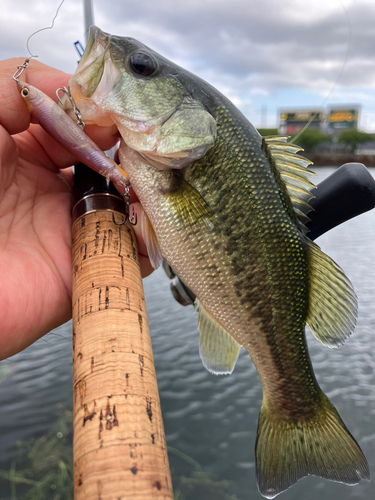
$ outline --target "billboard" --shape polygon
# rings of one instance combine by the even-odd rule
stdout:
[[[328,123],[329,129],[338,129],[357,128],[358,126],[359,107],[354,106],[349,108],[330,108],[328,115]]]
[[[306,124],[310,122],[310,128],[322,128],[325,119],[325,115],[324,111],[317,109],[312,109],[308,110],[280,110],[279,133],[286,134],[294,134],[299,132]]]

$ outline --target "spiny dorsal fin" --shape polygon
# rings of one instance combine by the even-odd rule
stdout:
[[[309,309],[307,319],[307,323],[315,336],[319,340],[325,345],[331,348],[340,346],[350,336],[354,329],[356,323],[357,309],[357,299],[351,283],[342,270],[332,259],[322,252],[318,246],[306,237],[308,245],[309,279],[310,283],[309,298]]]
[[[228,374],[232,373],[238,357],[241,347],[230,334],[225,331],[219,324],[205,309],[196,299],[195,308],[199,308],[199,317],[198,321],[200,354],[203,364],[209,372],[216,374]]]
[[[309,179],[311,175],[317,175],[307,168],[311,163],[311,161],[296,154],[300,151],[304,151],[300,147],[287,142],[288,137],[282,136],[263,137],[263,143],[274,163],[285,185],[298,218],[301,222],[300,226],[303,231],[307,230],[303,224],[307,219],[306,214],[312,210],[308,202],[313,197],[310,192],[315,186]]]

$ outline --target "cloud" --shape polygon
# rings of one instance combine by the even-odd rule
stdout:
[[[170,59],[225,91],[234,101],[249,110],[253,104],[258,106],[282,89],[303,89],[318,97],[328,94],[333,87],[343,96],[353,88],[375,90],[375,32],[373,28],[375,19],[375,3],[371,0],[282,0],[264,0],[260,2],[248,0],[182,0],[147,0],[125,3],[114,0],[94,1],[95,22],[103,30],[113,34],[134,37]],[[67,71],[74,71],[77,57],[72,44],[79,38],[83,44],[83,15],[81,3],[73,0],[66,0],[61,9],[54,29],[38,33],[30,42],[31,49],[39,54],[41,61]],[[0,43],[2,58],[26,53],[25,42],[30,33],[41,27],[49,25],[59,2],[41,0],[34,2],[4,0],[0,25]]]

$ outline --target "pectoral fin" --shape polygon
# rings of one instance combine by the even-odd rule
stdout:
[[[199,317],[198,321],[200,354],[203,364],[211,373],[217,374],[228,374],[232,373],[240,352],[241,345],[236,342],[233,337],[224,330],[221,326],[205,309],[197,300],[196,305],[199,309]]]
[[[170,191],[165,194],[173,211],[176,215],[179,221],[190,226],[200,225],[202,224],[209,229],[213,226],[211,212],[207,203],[197,190],[175,172]]]
[[[316,244],[308,239],[308,257],[309,265],[310,297],[307,323],[318,340],[330,348],[343,344],[353,331],[356,323],[357,309],[357,299],[351,283],[342,270],[332,259],[322,252]]]

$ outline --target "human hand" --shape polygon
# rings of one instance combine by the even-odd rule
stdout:
[[[12,59],[0,62],[0,360],[8,357],[25,348],[47,332],[70,319],[71,315],[71,211],[73,200],[71,191],[72,171],[70,166],[78,162],[58,144],[38,125],[34,123],[12,77],[19,65],[23,64],[24,59]],[[59,87],[67,86],[70,75],[32,60],[22,76],[22,80],[38,88],[55,100],[55,92]],[[103,127],[89,126],[85,131],[103,149],[110,149],[119,139],[116,127]],[[142,239],[139,227],[135,227],[140,256],[141,271],[144,278],[152,272],[145,245]],[[139,209],[139,202],[134,205]]]

